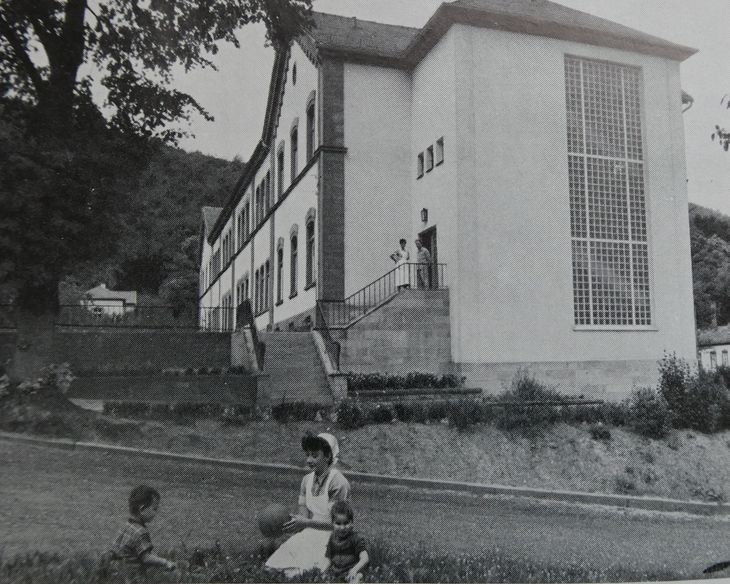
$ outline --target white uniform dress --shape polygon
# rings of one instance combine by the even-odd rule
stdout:
[[[325,556],[326,546],[331,534],[330,530],[310,528],[305,529],[293,535],[280,546],[269,558],[266,563],[266,567],[284,571],[288,578],[310,569],[317,568],[324,572],[329,567],[329,561]],[[331,468],[325,483],[316,497],[313,493],[314,471],[305,476],[305,502],[307,509],[311,512],[313,520],[330,523],[331,519],[330,513],[331,505],[329,499],[329,485],[334,473]]]
[[[392,255],[397,256],[395,276],[395,283],[396,287],[407,285],[410,285],[410,280],[408,271],[409,251],[400,248]]]

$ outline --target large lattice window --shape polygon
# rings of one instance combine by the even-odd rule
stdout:
[[[651,325],[649,261],[644,176],[643,143],[640,114],[641,72],[639,68],[570,57],[565,58],[568,152],[575,324],[602,327],[638,327]]]

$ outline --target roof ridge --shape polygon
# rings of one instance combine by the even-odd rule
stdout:
[[[386,23],[384,22],[366,19],[354,16],[347,16],[319,11],[313,11],[312,14],[317,14],[326,16],[331,17],[340,18],[344,20],[351,20],[356,17],[358,23],[366,23],[389,27],[398,28],[414,31],[421,30],[421,27],[414,27],[402,25]]]

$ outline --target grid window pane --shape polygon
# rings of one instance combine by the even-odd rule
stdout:
[[[575,323],[579,325],[614,326],[645,326],[651,324],[651,312],[647,225],[640,109],[641,73],[638,68],[596,61],[565,57],[569,186],[573,267],[574,309]]]

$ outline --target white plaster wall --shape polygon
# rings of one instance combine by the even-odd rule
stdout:
[[[730,347],[729,343],[724,345],[717,345],[710,347],[705,347],[698,350],[699,360],[702,368],[708,371],[712,370],[711,364],[710,353],[715,351],[716,355],[716,364],[718,367],[723,365],[722,354],[724,350],[730,353]]]
[[[410,144],[411,88],[409,74],[399,70],[349,63],[345,63],[344,76],[344,135],[347,152],[345,162],[345,296],[350,295],[391,270],[395,266],[388,256],[398,248],[398,240],[412,234],[410,192],[413,168]]]
[[[416,249],[414,241],[421,231],[435,226],[437,231],[438,260],[439,264],[446,264],[446,282],[451,289],[455,284],[458,272],[456,242],[459,228],[456,221],[457,189],[457,168],[460,142],[456,137],[455,117],[456,112],[455,67],[455,35],[453,27],[417,66],[413,72],[412,135],[411,154],[408,165],[413,195],[410,213],[413,230],[408,236],[411,261],[416,262]],[[444,137],[444,162],[419,178],[417,172],[417,155],[423,151],[425,157],[427,148],[433,145],[435,153],[437,139]],[[421,211],[425,207],[428,211],[428,223],[421,222]]]
[[[287,70],[287,76],[280,116],[276,132],[276,137],[272,146],[275,156],[281,142],[285,142],[285,160],[284,167],[285,171],[284,192],[290,186],[293,178],[291,174],[291,154],[290,133],[294,119],[298,117],[298,154],[297,169],[300,173],[306,164],[306,109],[309,97],[312,91],[317,89],[318,83],[318,69],[303,52],[297,43],[293,43]],[[297,67],[297,83],[292,85],[292,70],[295,63]],[[319,138],[317,134],[318,120],[315,119],[315,151],[318,144]],[[317,111],[315,104],[315,116]],[[314,97],[318,100],[319,96]]]
[[[276,275],[276,245],[280,237],[284,239],[284,251],[282,276],[282,305],[274,307],[274,323],[278,322],[294,316],[314,307],[316,302],[316,285],[305,292],[306,278],[306,226],[305,219],[310,208],[317,209],[317,187],[318,165],[314,165],[306,174],[277,210],[275,222],[274,253],[273,261],[274,275]],[[298,278],[297,295],[290,299],[291,273],[291,253],[290,236],[291,228],[295,223],[298,227]],[[315,214],[315,258],[316,256],[318,243],[316,239],[318,218]],[[278,284],[274,276],[274,302],[276,302],[276,288]],[[314,274],[316,282],[316,259],[315,259]]]
[[[458,283],[451,297],[454,359],[461,362],[651,360],[660,358],[663,350],[676,351],[681,358],[696,359],[691,282],[683,142],[678,64],[663,59],[551,39],[462,26],[454,27],[456,54],[456,124],[460,142],[458,186]],[[643,106],[646,190],[650,228],[650,263],[653,269],[653,331],[574,331],[564,74],[564,54],[642,66],[644,81]]]

